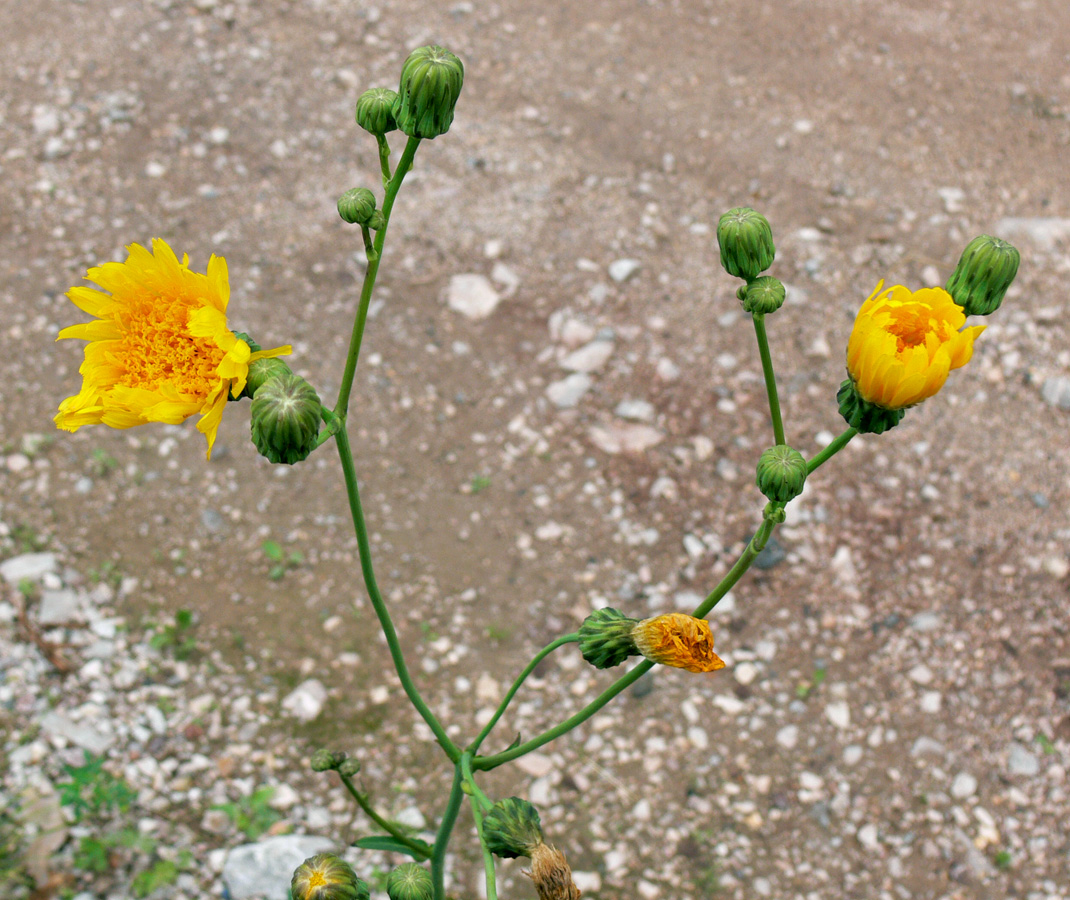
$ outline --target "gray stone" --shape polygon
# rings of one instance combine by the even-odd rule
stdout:
[[[38,624],[44,627],[50,627],[64,624],[70,622],[82,622],[85,618],[80,595],[76,592],[68,588],[58,590],[47,590],[43,591],[37,614]]]
[[[327,691],[323,684],[316,679],[309,679],[302,683],[283,699],[282,704],[283,709],[301,721],[310,721],[318,717],[322,710],[327,698]]]
[[[1070,377],[1059,376],[1045,379],[1041,388],[1041,395],[1046,403],[1060,409],[1070,411]]]
[[[484,319],[493,313],[502,298],[487,278],[483,275],[467,273],[452,276],[448,285],[446,297],[449,308],[473,320]]]
[[[546,389],[546,394],[549,400],[559,409],[568,409],[576,406],[592,385],[592,378],[585,373],[577,372],[569,375],[564,379],[551,383]]]
[[[618,425],[612,424],[606,427],[594,426],[589,431],[590,440],[602,451],[612,455],[623,453],[630,454],[639,454],[661,442],[664,438],[663,434],[650,426],[637,424]]]
[[[1011,774],[1030,777],[1038,774],[1040,767],[1036,756],[1019,743],[1012,743],[1009,750],[1008,765]]]
[[[973,796],[976,792],[978,785],[977,780],[969,772],[960,772],[954,778],[950,790],[952,797],[962,800]]]
[[[937,613],[931,612],[921,612],[910,618],[910,625],[915,631],[922,632],[928,632],[936,630],[942,623],[941,617]]]
[[[621,418],[644,422],[649,422],[653,421],[655,414],[655,409],[653,405],[647,401],[641,400],[623,400],[617,406],[614,411],[615,415]]]
[[[61,737],[96,755],[102,755],[115,743],[115,737],[112,733],[83,722],[75,722],[66,716],[56,712],[48,712],[40,719],[40,727],[45,734]]]
[[[641,268],[641,263],[637,260],[628,258],[624,258],[613,261],[608,267],[608,274],[616,282],[621,283],[627,280],[631,277]]]
[[[561,360],[560,367],[570,371],[588,373],[596,371],[602,368],[613,353],[614,345],[612,341],[596,339],[569,354]]]
[[[1053,249],[1058,242],[1070,239],[1070,218],[1046,217],[1009,217],[998,220],[994,234],[1008,240],[1024,237],[1032,242],[1038,249],[1047,250]]]
[[[223,878],[231,900],[276,900],[287,895],[294,870],[306,859],[320,853],[339,849],[333,841],[317,836],[284,835],[268,838],[257,843],[238,846],[229,853],[223,868]]]
[[[56,555],[48,551],[40,553],[28,553],[13,557],[0,564],[0,576],[10,584],[16,585],[24,579],[36,581],[49,573],[55,573],[57,569]]]

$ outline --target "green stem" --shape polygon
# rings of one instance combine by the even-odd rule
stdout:
[[[431,864],[433,900],[445,900],[444,881],[446,852],[449,840],[461,806],[463,791],[462,767],[461,763],[462,755],[456,762],[453,781],[449,797],[435,838]]]
[[[409,673],[395,628],[375,578],[367,529],[362,509],[353,458],[346,429],[342,426],[336,434],[337,444],[345,480],[352,519],[357,540],[362,572],[367,591],[387,642],[389,651],[402,686],[409,699],[432,731],[436,739],[451,760],[455,762],[460,758],[460,751],[450,738],[422,698]]]
[[[474,767],[481,770],[489,770],[533,751],[571,730],[591,717],[652,668],[655,663],[645,660],[615,682],[579,712],[540,735],[511,749],[485,757],[477,757],[473,762]],[[717,586],[692,614],[697,617],[704,617],[739,580],[753,562],[775,528],[775,523],[766,519],[752,538],[738,560]]]
[[[503,714],[522,684],[542,660],[552,652],[564,644],[579,641],[579,633],[572,633],[558,638],[538,652],[520,674],[504,697],[493,715],[476,738],[468,748],[469,752],[475,755],[483,741],[488,736]]]
[[[384,134],[376,135],[378,146],[380,163],[384,188],[388,186],[391,180],[391,175],[389,162],[390,150],[388,142]]]
[[[401,843],[408,847],[421,858],[426,859],[429,855],[427,848],[424,844],[416,842],[411,839],[393,823],[383,818],[370,804],[366,796],[356,788],[351,779],[339,772],[340,777],[345,787],[366,815],[377,825]]]
[[[827,446],[822,450],[813,456],[807,463],[807,475],[811,474],[833,456],[846,446],[852,438],[859,433],[854,427],[848,427]]]
[[[342,416],[346,415],[372,293],[380,263],[392,207],[405,176],[411,167],[420,139],[410,136],[397,169],[387,184],[382,208],[383,226],[377,230],[362,286],[357,315],[354,320],[345,368],[334,412]]]
[[[781,445],[786,444],[784,429],[771,356],[765,325],[765,315],[756,312],[752,316],[760,354],[764,378],[766,385],[774,435],[775,445]]]
[[[471,767],[471,756],[466,752],[461,759],[461,766],[464,783],[463,788],[469,795],[473,817],[481,847],[484,862],[487,900],[497,900],[496,887],[496,876],[493,856],[485,841],[483,833],[483,808],[490,809],[492,804],[475,782]]]

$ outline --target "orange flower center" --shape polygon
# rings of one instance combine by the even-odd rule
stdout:
[[[889,310],[891,321],[884,327],[887,332],[896,336],[897,340],[897,351],[901,352],[905,349],[925,344],[927,336],[933,329],[933,324],[929,308],[915,306],[909,307],[900,307]]]
[[[217,368],[225,353],[211,339],[190,336],[187,326],[189,315],[197,307],[185,296],[161,298],[146,294],[130,300],[117,319],[123,335],[113,355],[113,362],[125,370],[118,382],[127,386],[154,390],[165,384],[173,385],[184,395],[204,398],[218,381]]]

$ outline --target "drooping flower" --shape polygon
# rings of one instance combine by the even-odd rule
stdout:
[[[669,613],[640,621],[632,630],[632,636],[639,653],[653,662],[698,673],[712,672],[726,667],[724,661],[713,652],[714,638],[708,621],[682,613]]]
[[[858,394],[863,400],[889,410],[897,410],[912,406],[934,395],[944,385],[950,370],[964,366],[972,356],[974,340],[986,326],[963,327],[967,316],[946,291],[940,288],[926,288],[913,292],[900,284],[884,291],[881,281],[857,314],[847,349],[847,368]]]
[[[225,259],[212,255],[205,275],[190,270],[188,254],[180,262],[164,240],[153,239],[151,252],[137,243],[130,245],[125,263],[111,262],[90,269],[85,277],[105,290],[76,285],[67,294],[74,304],[96,319],[62,329],[57,337],[89,340],[80,372],[84,380],[79,393],[63,401],[54,420],[59,428],[73,432],[84,425],[101,423],[114,428],[127,428],[151,422],[176,424],[199,413],[198,429],[206,435],[209,458],[227,398],[241,395],[252,360],[289,354],[290,346],[255,351],[228,328],[226,314],[230,290]]]
[[[579,900],[581,893],[574,882],[571,870],[563,853],[544,843],[539,843],[530,853],[533,868],[527,873],[532,880],[540,900]]]

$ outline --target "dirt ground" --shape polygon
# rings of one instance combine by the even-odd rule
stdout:
[[[1043,383],[1070,375],[1070,6],[1060,0],[897,2],[870,0],[598,0],[590,3],[283,0],[41,0],[0,6],[0,322],[2,556],[45,545],[83,573],[107,568],[138,580],[122,611],[132,626],[184,606],[197,614],[200,637],[256,685],[320,677],[333,696],[320,724],[302,727],[300,754],[324,739],[348,741],[434,816],[443,772],[402,697],[361,585],[338,463],[328,446],[294,469],[267,465],[247,440],[248,404],[229,406],[211,463],[195,427],[84,428],[27,457],[25,435],[49,434],[57,402],[77,390],[81,344],[52,342],[59,327],[84,319],[63,295],[93,264],[124,257],[123,245],[163,237],[202,271],[211,252],[226,256],[232,279],[231,323],[267,346],[293,342],[292,364],[329,398],[336,392],[363,268],[359,237],[335,215],[335,198],[350,186],[379,187],[374,142],[353,124],[353,102],[365,87],[392,86],[411,47],[441,42],[466,62],[465,87],[451,132],[423,145],[395,210],[351,409],[351,430],[380,577],[426,698],[462,735],[532,653],[602,604],[639,616],[695,604],[725,572],[761,516],[752,467],[771,436],[753,333],[719,264],[713,227],[728,207],[754,205],[771,220],[789,301],[768,323],[791,442],[809,456],[843,428],[834,401],[853,313],[877,283],[942,284],[968,239],[1006,224],[1023,255],[1020,277],[965,368],[888,435],[860,438],[815,477],[763,569],[746,576],[714,623],[731,669],[709,678],[659,670],[652,682],[526,768],[506,767],[487,780],[495,796],[542,794],[547,831],[588,878],[585,897],[1070,898],[1068,555],[1070,551],[1070,412],[1043,396]],[[609,678],[578,667],[552,658],[509,726],[530,736],[592,697]],[[574,407],[560,409],[547,394],[567,353],[597,337],[613,348]],[[503,299],[490,316],[470,320],[444,302],[452,276],[486,275]],[[479,857],[466,819],[455,838],[457,895],[480,895]],[[641,452],[606,452],[629,415],[658,436]],[[274,581],[262,544],[270,539],[303,561]],[[517,867],[507,870],[503,898],[531,894]],[[638,263],[623,281],[611,263]]]

